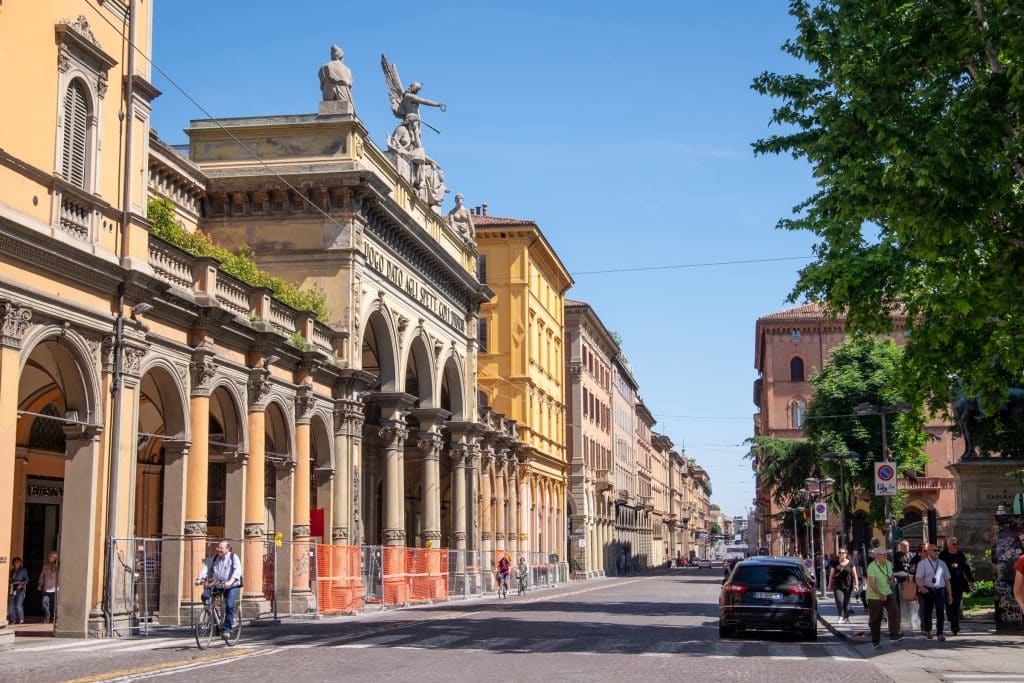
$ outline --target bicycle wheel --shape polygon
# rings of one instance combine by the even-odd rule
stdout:
[[[231,646],[235,645],[239,640],[241,628],[241,624],[239,604],[239,600],[236,600],[235,604],[232,609],[232,616],[231,623],[234,625],[232,629],[225,640],[228,645]]]
[[[213,630],[213,621],[211,617],[211,609],[208,605],[204,605],[204,607],[200,613],[199,617],[194,626],[194,634],[198,649],[204,650],[208,647],[211,641]]]

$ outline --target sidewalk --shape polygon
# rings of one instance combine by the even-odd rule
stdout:
[[[819,622],[830,631],[844,640],[861,656],[872,661],[882,673],[902,683],[967,679],[966,675],[990,674],[985,680],[1002,681],[1024,681],[1024,632],[996,632],[992,618],[961,620],[961,631],[956,637],[952,635],[947,624],[945,629],[946,641],[929,640],[918,630],[903,629],[904,640],[892,644],[888,639],[888,629],[883,620],[881,632],[882,647],[877,650],[872,646],[867,614],[859,602],[854,607],[848,624],[838,624],[838,613],[831,595],[819,599]]]

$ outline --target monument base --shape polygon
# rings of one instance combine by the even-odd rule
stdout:
[[[992,562],[985,559],[985,552],[992,548],[996,537],[996,510],[1000,504],[1009,507],[1019,490],[1017,480],[1013,473],[1024,466],[1021,460],[1001,458],[979,458],[958,461],[946,467],[954,474],[957,511],[951,521],[952,532],[959,540],[960,550],[973,556],[972,566],[976,580],[988,580],[993,578]]]
[[[354,114],[354,108],[351,102],[339,100],[334,100],[330,101],[321,101],[319,104],[319,116],[343,116],[352,117]]]

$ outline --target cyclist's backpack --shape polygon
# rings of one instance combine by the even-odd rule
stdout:
[[[238,565],[239,560],[237,554],[230,552],[231,562],[231,573],[233,574],[235,569]],[[211,577],[213,573],[213,565],[216,560],[216,556],[209,558],[208,572]],[[236,587],[242,588],[244,584],[243,579],[245,577],[240,575]]]

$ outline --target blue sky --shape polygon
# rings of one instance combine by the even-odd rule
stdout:
[[[209,2],[155,0],[153,61],[214,117],[314,113],[320,98],[316,71],[329,57],[330,44],[339,43],[354,74],[356,113],[381,147],[394,125],[379,61],[382,51],[398,68],[404,83],[423,82],[422,96],[446,102],[449,111],[425,110],[424,119],[443,131],[440,136],[423,129],[426,151],[444,167],[452,194],[462,192],[468,205],[489,204],[489,214],[535,220],[577,282],[567,296],[590,303],[610,329],[618,332],[647,406],[658,420],[655,430],[667,435],[710,472],[715,501],[728,515],[745,514],[755,489],[743,441],[751,436],[754,328],[757,317],[784,308],[799,267],[809,260],[811,236],[775,230],[774,224],[815,189],[806,164],[789,158],[754,158],[750,142],[770,133],[771,101],[750,90],[751,80],[763,70],[794,71],[800,67],[778,49],[795,31],[784,0],[745,0],[730,2],[473,2]],[[155,103],[153,126],[167,143],[183,143],[188,120],[207,117],[154,68],[153,81],[164,93]],[[630,271],[625,269],[791,258],[799,260]]]

